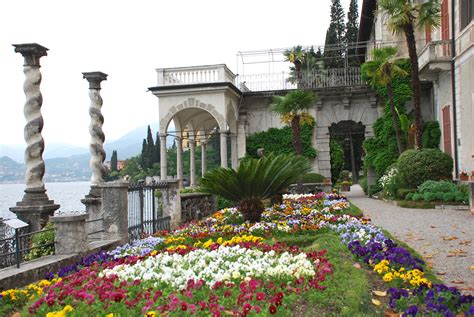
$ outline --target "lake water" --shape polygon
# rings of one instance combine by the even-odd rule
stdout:
[[[60,211],[81,211],[85,210],[85,206],[79,201],[89,192],[90,186],[90,182],[69,182],[47,183],[45,185],[49,199],[54,200],[55,204],[60,204]],[[8,219],[17,216],[9,211],[9,208],[15,206],[16,202],[20,201],[23,197],[25,186],[24,184],[0,184],[0,217]]]

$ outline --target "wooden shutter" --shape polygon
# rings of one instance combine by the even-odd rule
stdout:
[[[450,110],[450,105],[448,105],[442,108],[442,116],[443,138],[443,149],[445,153],[451,156],[452,156],[452,151],[451,130],[451,122],[450,117],[451,119]]]
[[[449,13],[448,0],[443,0],[441,10],[441,39],[443,40],[447,40],[450,38],[449,33]]]
[[[426,43],[427,44],[429,44],[432,40],[432,35],[431,28],[427,27],[425,31]]]

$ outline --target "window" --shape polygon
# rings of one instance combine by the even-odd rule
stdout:
[[[463,29],[473,20],[474,16],[474,0],[461,0],[460,12],[461,18],[461,30]]]

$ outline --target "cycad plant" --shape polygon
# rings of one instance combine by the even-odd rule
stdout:
[[[229,200],[236,202],[246,221],[253,222],[258,222],[264,209],[263,200],[282,192],[304,174],[310,171],[310,165],[305,157],[288,154],[275,155],[271,153],[259,159],[247,159],[242,161],[237,170],[229,168],[219,168],[211,171],[205,174],[201,181],[201,189],[205,191],[222,197]]]

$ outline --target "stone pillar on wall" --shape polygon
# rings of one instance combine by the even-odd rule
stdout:
[[[160,177],[162,181],[168,180],[167,179],[167,167],[166,138],[166,133],[161,133],[159,134],[160,140]]]
[[[329,130],[327,126],[316,126],[316,134],[317,152],[318,169],[319,173],[327,178],[331,177],[330,151],[330,139]]]
[[[246,136],[247,126],[246,115],[239,115],[239,119],[237,122],[237,150],[238,156],[237,154],[238,159],[245,157],[246,153]]]
[[[202,176],[204,176],[207,171],[207,151],[206,153],[207,147],[207,143],[203,141],[202,143],[201,141],[201,164]]]
[[[107,182],[100,185],[102,192],[103,227],[102,240],[118,240],[122,243],[128,242],[128,192],[129,182]]]
[[[183,165],[182,156],[183,152],[182,143],[182,139],[183,138],[179,137],[175,139],[176,143],[176,147],[177,163],[177,179],[181,180],[182,182],[183,178]]]
[[[89,216],[85,213],[76,214],[72,213],[70,214],[62,214],[50,218],[55,226],[55,255],[61,255],[81,253],[88,251],[88,246],[87,235],[85,227],[87,217]]]
[[[168,187],[162,190],[163,208],[163,217],[171,216],[170,224],[171,230],[178,228],[182,224],[181,203],[180,190],[178,181],[167,181]]]
[[[228,167],[227,145],[227,135],[228,135],[227,131],[221,131],[220,134],[220,153],[221,163],[221,167],[226,168]]]
[[[237,139],[237,135],[235,134],[231,134],[231,166],[233,169],[237,169],[238,165],[238,155],[237,151],[238,151]]]
[[[195,139],[193,139],[189,141],[190,155],[190,187],[195,187],[196,185],[196,169],[195,150],[196,143]]]
[[[43,122],[43,118],[41,113],[42,101],[43,101],[40,87],[42,76],[40,70],[40,58],[47,55],[48,49],[38,44],[21,44],[13,45],[16,53],[22,54],[24,61],[23,70],[25,77],[23,88],[26,98],[23,110],[25,115],[26,123],[24,131],[25,143],[26,141],[25,160],[26,169],[25,178],[26,187],[22,200],[16,203],[16,207],[11,207],[9,210],[16,214],[18,218],[28,223],[30,231],[38,231],[45,225],[48,219],[60,206],[55,204],[53,200],[49,200],[43,180],[45,172],[45,164],[42,156],[44,149],[44,141],[42,136]]]

